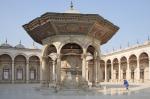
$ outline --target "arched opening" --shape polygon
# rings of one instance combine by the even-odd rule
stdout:
[[[12,76],[11,78],[12,70],[12,61],[11,57],[7,54],[2,54],[4,55],[0,55],[0,76],[1,74],[0,78],[0,82],[11,82]]]
[[[107,81],[110,81],[111,79],[111,74],[112,76],[111,71],[111,60],[107,60],[107,65],[106,63],[107,69],[107,78],[106,76]]]
[[[127,59],[124,55],[120,60],[121,64],[121,79],[128,79],[126,78],[127,72],[126,74],[127,70]]]
[[[135,73],[135,71],[137,67],[137,57],[135,55],[131,55],[129,58],[129,62],[130,74],[131,76],[130,77],[132,82],[136,81],[135,80],[136,71]]]
[[[86,59],[88,64],[87,68],[88,66],[88,81],[90,82],[94,82],[94,60],[95,48],[94,47],[90,45],[87,49],[87,59]]]
[[[82,58],[81,58],[83,51],[82,47],[75,43],[69,43],[67,44],[62,47],[60,53],[61,51],[61,79],[63,86],[63,87],[68,88],[77,88],[80,80],[81,80],[82,76]]]
[[[100,65],[102,73],[102,81],[105,81],[105,61],[104,60],[100,60]]]
[[[38,82],[40,79],[40,61],[39,57],[35,56],[31,56],[29,59],[29,78],[30,82]]]
[[[57,76],[56,71],[56,66],[57,54],[57,50],[55,46],[53,45],[49,45],[47,49],[46,54],[48,57],[47,62],[46,66],[47,64],[46,69],[47,74],[46,72],[47,75],[47,79],[49,83],[55,83],[56,81],[56,74]]]
[[[77,44],[75,43],[69,43],[65,45],[64,45],[61,50],[61,56],[62,54],[61,59],[61,80],[68,79],[70,76],[70,79],[77,81],[76,80],[80,77],[78,76],[82,76],[82,62],[81,55],[83,52],[82,48]]]
[[[15,74],[15,82],[18,82],[22,83],[23,81],[23,84],[26,80],[26,60],[25,56],[21,55],[17,55],[19,56],[16,56],[14,60]]]
[[[113,61],[113,69],[114,79],[118,80],[119,78],[119,66],[118,59],[116,57]]]
[[[146,80],[148,80],[149,70],[149,58],[147,53],[144,52],[140,54],[139,59],[139,63],[140,67],[139,65],[140,69],[140,81],[143,82]]]

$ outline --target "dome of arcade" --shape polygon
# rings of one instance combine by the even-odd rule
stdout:
[[[4,44],[3,42],[0,46],[0,48],[12,48],[12,46],[11,45],[7,43],[7,38]]]
[[[25,46],[21,44],[19,44],[14,47],[16,48],[25,48]]]
[[[22,44],[21,45],[21,40],[18,45],[15,46],[15,48],[21,48],[21,49],[26,47]]]
[[[4,43],[0,45],[1,48],[12,48],[12,46],[10,44]]]

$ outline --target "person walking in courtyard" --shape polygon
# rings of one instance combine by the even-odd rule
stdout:
[[[128,90],[129,84],[127,80],[124,80],[124,85],[126,89],[127,90]]]

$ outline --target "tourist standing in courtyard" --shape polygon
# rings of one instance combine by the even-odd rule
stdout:
[[[124,85],[126,89],[127,90],[128,90],[129,84],[127,80],[124,80]]]

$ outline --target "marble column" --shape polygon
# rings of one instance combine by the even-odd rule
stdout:
[[[56,76],[56,81],[57,87],[59,87],[61,83],[61,57],[59,53],[57,59],[56,71],[57,75]]]
[[[97,63],[96,65],[96,60],[94,56],[93,62],[92,73],[93,78],[92,76],[92,87],[95,87],[96,85],[96,67]]]
[[[102,75],[102,71],[100,67],[100,58],[98,56],[97,61],[97,83],[98,83],[102,80],[102,76],[100,75]]]
[[[15,71],[14,66],[14,60],[12,60],[12,83],[14,83],[14,69]]]
[[[89,73],[88,68],[88,61],[86,61],[86,81],[90,82],[89,81],[88,77],[89,79],[89,75],[88,71]]]
[[[150,81],[150,56],[149,58],[149,64],[148,62],[149,66],[149,72],[148,70],[149,73],[149,77],[148,75]]]
[[[26,83],[29,83],[29,60],[27,60],[26,67]]]
[[[137,64],[136,75],[136,79],[138,83],[140,80],[140,71],[139,62],[139,58],[137,58]]]
[[[107,82],[107,62],[105,62],[105,82]]]
[[[47,62],[48,58],[49,57],[43,56],[42,59],[42,69],[41,67],[42,71],[42,79],[41,83],[42,87],[49,87],[48,80],[48,78],[47,75],[48,77],[47,73],[48,67],[47,69],[48,60]]]
[[[53,59],[53,74],[52,72],[53,76],[53,82],[55,82],[55,61]]]
[[[123,71],[124,70],[120,69],[120,80],[124,79],[123,78]]]
[[[126,79],[129,80],[131,79],[131,75],[129,65],[129,60],[127,60],[127,66],[126,75]]]
[[[82,56],[82,77],[85,78],[86,78],[86,55],[84,53]]]
[[[113,75],[114,77],[113,68],[113,60],[111,63],[111,79],[112,83],[114,79]]]
[[[99,82],[98,81],[98,59],[96,57],[95,61],[94,65],[95,63],[95,83]]]
[[[121,64],[119,59],[118,63],[119,69],[118,71],[119,75],[118,74],[119,77],[118,78],[120,82],[121,78]]]
[[[40,60],[40,82],[42,82],[42,60]]]

